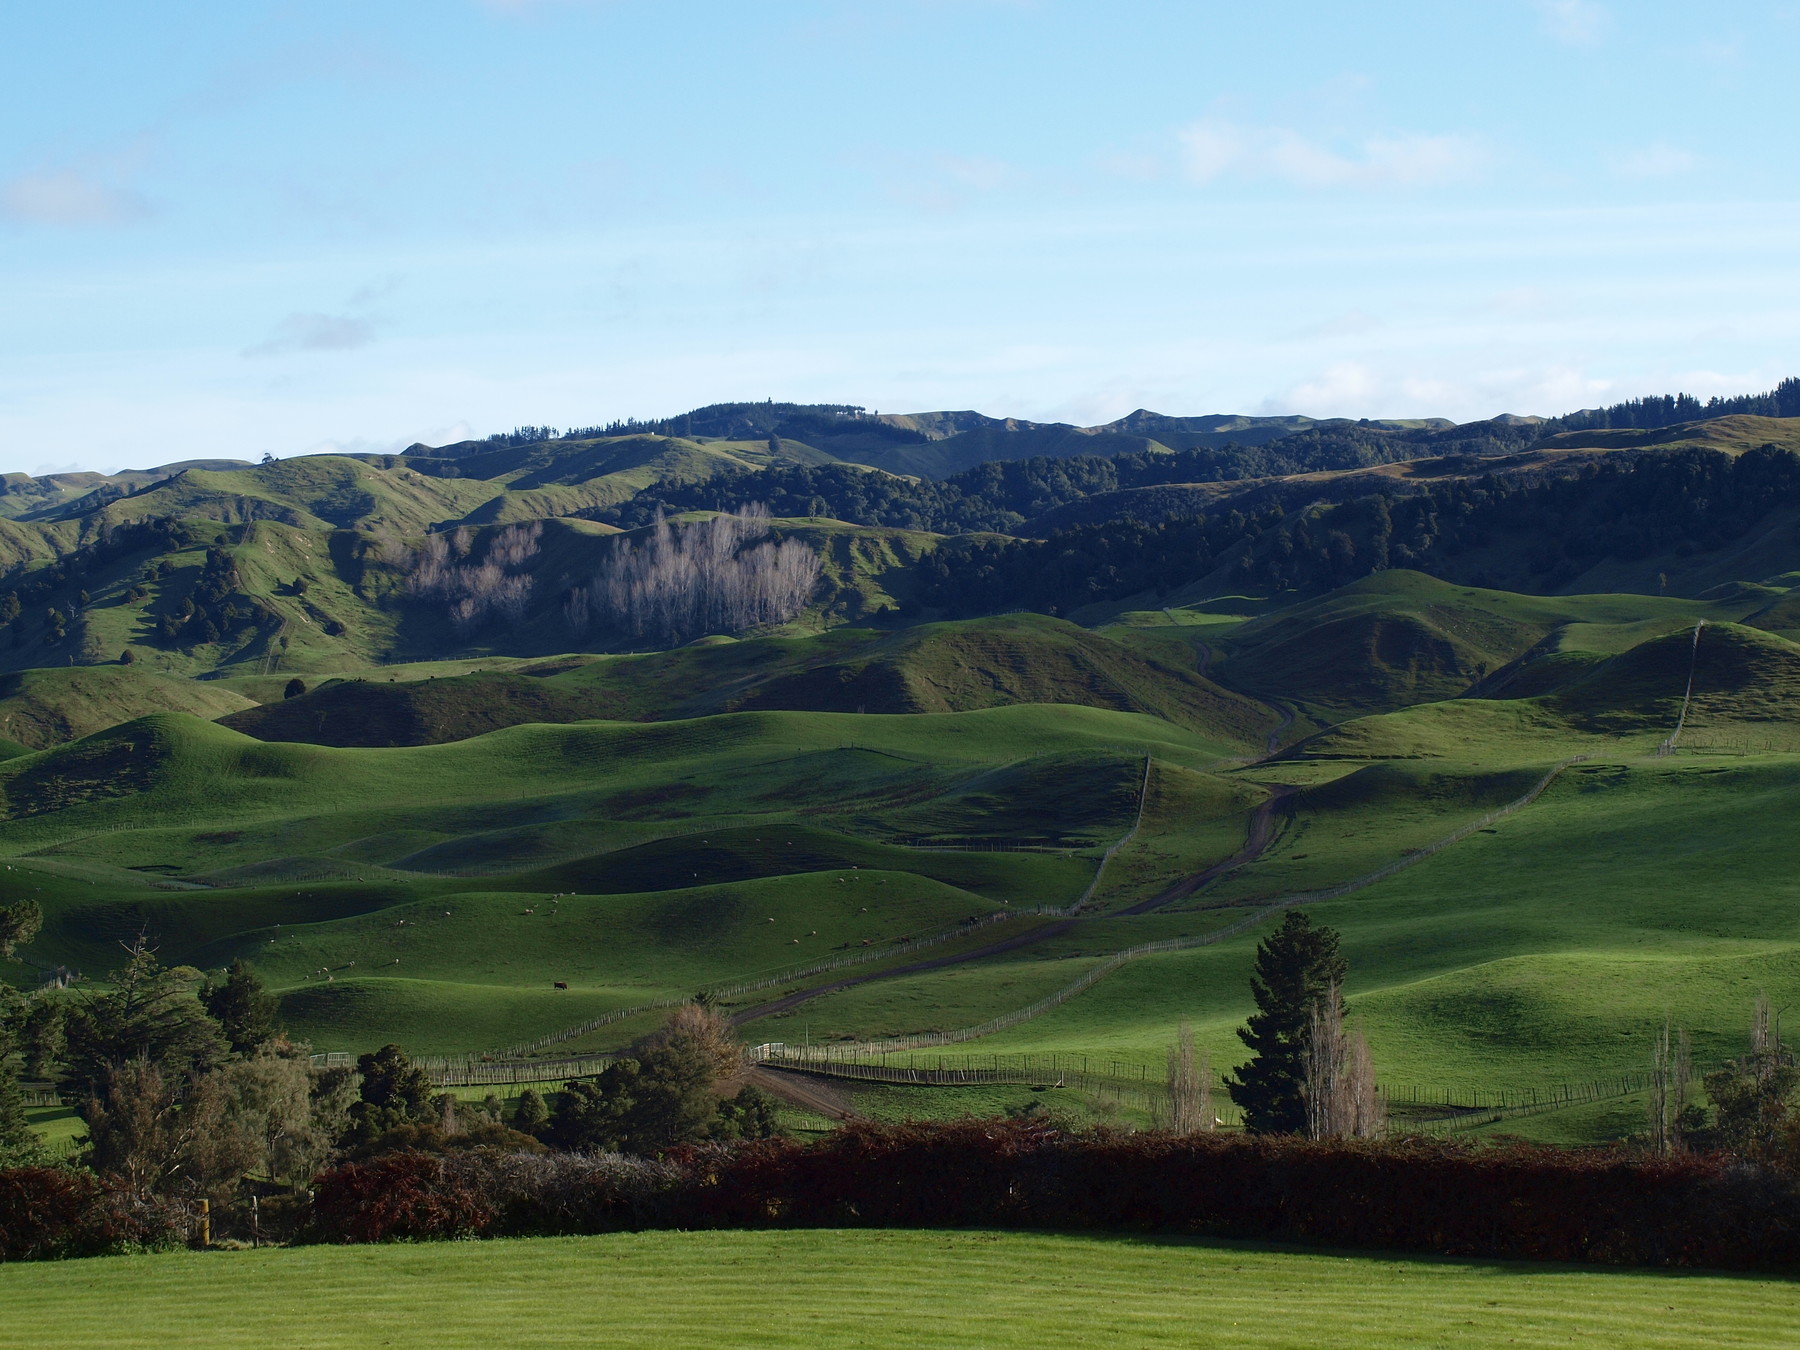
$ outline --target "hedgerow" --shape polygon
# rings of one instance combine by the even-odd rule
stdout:
[[[1289,1138],[1108,1132],[1068,1133],[1025,1122],[972,1122],[856,1126],[813,1145],[781,1140],[687,1147],[656,1163],[616,1158],[516,1158],[482,1153],[410,1162],[404,1185],[437,1196],[445,1214],[489,1218],[422,1222],[423,1201],[385,1199],[376,1163],[349,1165],[318,1178],[312,1232],[317,1241],[360,1241],[398,1237],[592,1232],[647,1227],[985,1226],[1166,1232],[1495,1257],[1630,1264],[1754,1268],[1800,1264],[1800,1191],[1786,1174],[1724,1155],[1641,1156],[1622,1151],[1477,1147],[1437,1141],[1308,1141]]]

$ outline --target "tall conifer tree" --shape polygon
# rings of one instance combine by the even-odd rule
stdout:
[[[1295,909],[1287,914],[1280,928],[1258,946],[1250,988],[1258,1010],[1237,1034],[1252,1052],[1251,1060],[1237,1068],[1235,1080],[1226,1083],[1231,1098],[1243,1111],[1246,1129],[1256,1133],[1302,1133],[1308,1126],[1303,1087],[1306,1069],[1305,1058],[1313,1006],[1325,999],[1331,986],[1342,982],[1347,965],[1339,950],[1339,933],[1327,926],[1315,926],[1307,915]]]

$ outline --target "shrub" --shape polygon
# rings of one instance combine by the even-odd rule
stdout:
[[[685,1170],[671,1163],[608,1154],[593,1156],[515,1153],[478,1149],[438,1156],[407,1152],[343,1166],[316,1178],[310,1238],[324,1242],[362,1242],[431,1237],[579,1234],[654,1226],[674,1215],[674,1195],[687,1176]]]
[[[90,1173],[56,1167],[30,1167],[0,1171],[0,1261],[36,1260],[172,1246],[187,1240],[188,1220],[185,1206],[171,1200],[145,1197],[112,1186]]]
[[[315,1179],[311,1234],[321,1241],[347,1243],[363,1243],[410,1239],[465,1237],[483,1232],[495,1219],[495,1211],[483,1198],[460,1181],[443,1157],[407,1151],[340,1167]]]

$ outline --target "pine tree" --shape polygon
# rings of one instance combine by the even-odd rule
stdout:
[[[1347,965],[1339,950],[1339,934],[1329,926],[1314,926],[1309,917],[1297,910],[1288,912],[1281,927],[1258,946],[1250,988],[1258,1010],[1237,1033],[1253,1055],[1226,1085],[1232,1100],[1242,1109],[1246,1128],[1255,1133],[1303,1133],[1309,1125],[1304,1086],[1313,1009],[1344,976]]]
[[[114,1066],[140,1060],[158,1065],[174,1080],[211,1068],[229,1054],[218,1025],[200,1003],[185,972],[164,968],[142,940],[133,945],[127,964],[110,975],[107,991],[85,994],[71,1001],[65,1014],[66,1062],[70,1086],[80,1094],[98,1095]]]
[[[249,1054],[271,1041],[276,1033],[277,1001],[268,992],[248,964],[239,959],[232,962],[226,979],[223,983],[206,987],[202,997],[207,1010],[219,1023],[233,1051],[239,1054]]]

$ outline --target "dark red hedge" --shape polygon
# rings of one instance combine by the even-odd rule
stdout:
[[[1073,1135],[1024,1123],[972,1121],[943,1124],[854,1127],[811,1146],[776,1140],[685,1149],[660,1164],[594,1159],[528,1165],[496,1155],[442,1159],[407,1154],[339,1168],[317,1179],[312,1232],[317,1241],[350,1241],[655,1227],[978,1226],[1172,1232],[1478,1256],[1635,1264],[1755,1268],[1800,1266],[1800,1196],[1791,1177],[1714,1154],[1652,1159],[1619,1151],[1471,1147],[1432,1141],[1312,1143],[1290,1139],[1099,1132]]]
[[[54,1167],[30,1167],[0,1171],[0,1262],[87,1255],[175,1245],[186,1240],[188,1228],[187,1208],[174,1201],[141,1197],[110,1186],[88,1173]]]

